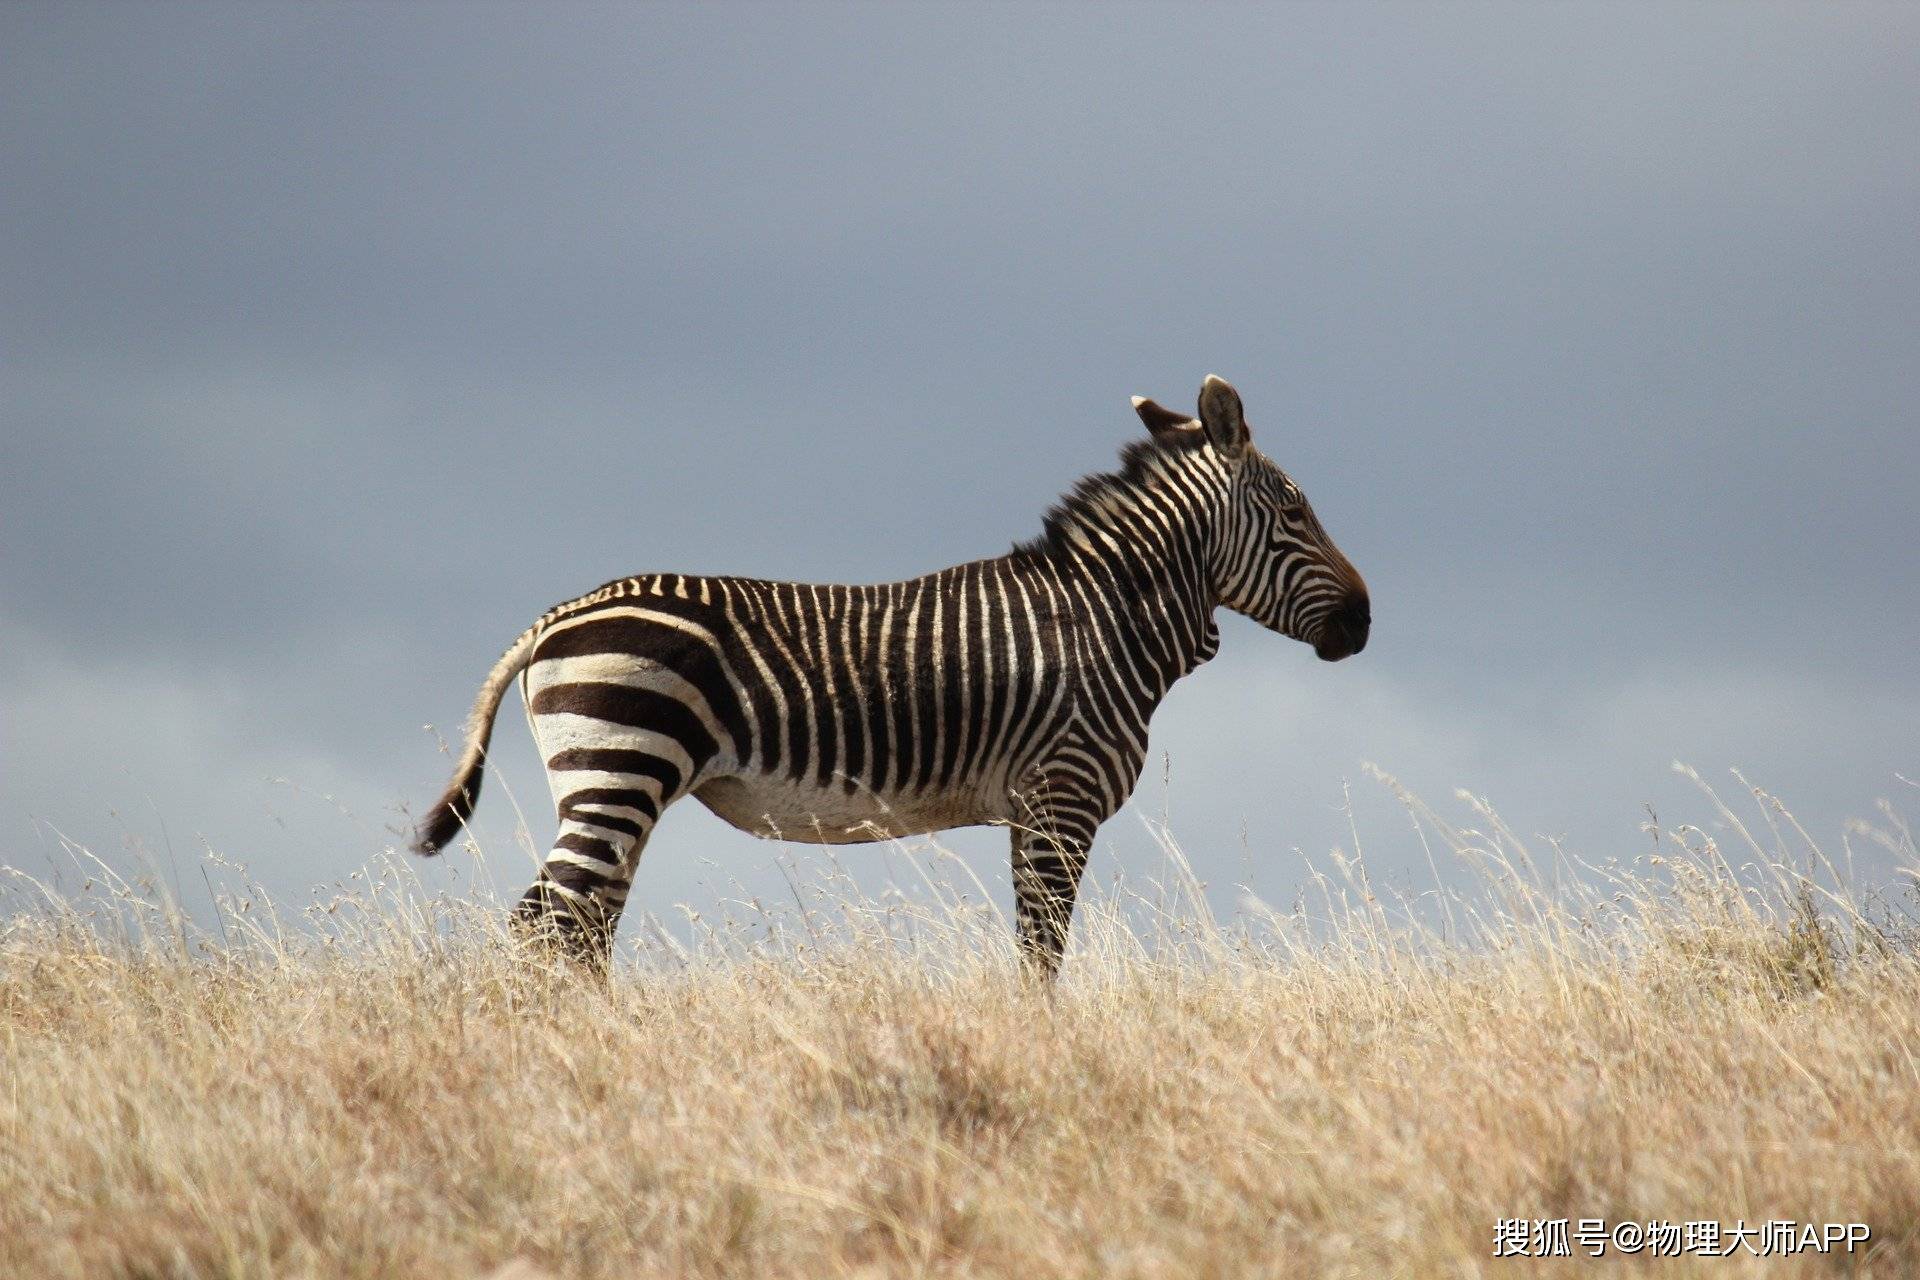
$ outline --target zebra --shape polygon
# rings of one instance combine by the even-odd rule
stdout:
[[[1077,891],[1096,831],[1131,795],[1146,759],[1149,718],[1174,683],[1217,654],[1216,608],[1226,606],[1336,662],[1363,650],[1372,624],[1368,589],[1290,477],[1252,444],[1239,393],[1222,378],[1206,378],[1194,418],[1135,396],[1148,435],[1123,447],[1118,471],[1085,477],[1046,513],[1041,534],[1006,553],[900,582],[852,586],[664,573],[621,578],[548,610],[513,642],[478,691],[452,781],[418,826],[414,851],[434,855],[454,838],[475,808],[496,710],[517,678],[554,798],[559,834],[511,919],[603,972],[641,853],[664,810],[690,794],[731,825],[757,835],[826,844],[863,843],[981,824],[1010,829],[1017,942],[1029,970],[1050,979],[1060,967]]]

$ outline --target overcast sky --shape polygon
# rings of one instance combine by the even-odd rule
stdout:
[[[1206,879],[1287,901],[1309,855],[1352,845],[1342,785],[1377,873],[1425,883],[1425,857],[1364,760],[1463,820],[1456,787],[1490,797],[1522,834],[1558,837],[1592,860],[1641,853],[1643,808],[1707,826],[1713,810],[1669,769],[1676,757],[1727,783],[1730,765],[1781,794],[1829,848],[1884,795],[1915,814],[1920,742],[1915,490],[1920,487],[1920,10],[1907,6],[663,7],[12,5],[0,9],[0,533],[0,862],[44,871],[61,831],[121,868],[170,845],[185,880],[206,845],[295,900],[359,867],[441,788],[448,766],[422,725],[453,733],[490,662],[541,609],[617,575],[652,569],[871,582],[997,553],[1035,532],[1047,502],[1137,434],[1129,394],[1186,406],[1209,371],[1240,387],[1258,443],[1294,475],[1372,587],[1376,628],[1366,653],[1336,667],[1243,621],[1161,710],[1137,811],[1168,818]],[[674,809],[646,854],[635,902],[711,910],[726,876],[777,887],[776,847],[734,832],[691,802]],[[529,875],[502,776],[545,843],[553,827],[517,700],[508,700],[479,831],[509,892]],[[1104,829],[1095,870],[1156,867],[1155,847],[1132,810]],[[1004,884],[1004,836],[981,831],[952,845]]]

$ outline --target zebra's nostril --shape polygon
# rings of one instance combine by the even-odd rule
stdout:
[[[1370,632],[1371,616],[1369,597],[1358,595],[1349,599],[1342,609],[1339,618],[1340,624],[1353,646],[1353,651],[1357,652],[1364,647]]]

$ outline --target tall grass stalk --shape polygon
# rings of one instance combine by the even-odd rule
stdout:
[[[1083,902],[1063,982],[1048,990],[1022,980],[1001,897],[937,844],[886,851],[896,881],[869,897],[835,855],[810,850],[790,862],[785,901],[734,889],[678,926],[641,917],[610,983],[513,945],[498,900],[429,893],[398,857],[376,861],[336,896],[291,913],[223,864],[214,923],[196,927],[155,876],[132,881],[69,842],[85,883],[72,893],[12,872],[0,945],[0,1274],[44,1276],[1416,1276],[1520,1273],[1535,1264],[1492,1257],[1498,1218],[1870,1223],[1873,1245],[1853,1255],[1642,1261],[1664,1275],[1911,1274],[1920,1267],[1920,955],[1909,890],[1865,894],[1852,883],[1855,838],[1920,872],[1912,831],[1891,805],[1831,857],[1763,790],[1738,808],[1701,784],[1716,828],[1646,826],[1639,858],[1595,863],[1516,833],[1484,799],[1463,795],[1464,826],[1375,774],[1404,803],[1433,883],[1418,892],[1383,892],[1356,822],[1348,845],[1308,864],[1299,898],[1280,907],[1243,892],[1224,915],[1164,821],[1149,821],[1161,862]]]

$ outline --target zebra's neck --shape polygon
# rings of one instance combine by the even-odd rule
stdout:
[[[1216,604],[1210,569],[1212,541],[1227,494],[1227,473],[1211,450],[1201,447],[1173,447],[1142,440],[1123,451],[1120,471],[1087,477],[1047,513],[1043,535],[1015,550],[1058,576],[1082,597],[1086,624],[1108,644],[1117,647],[1133,666],[1136,686],[1154,702],[1176,680],[1215,655],[1219,637],[1212,617]]]

